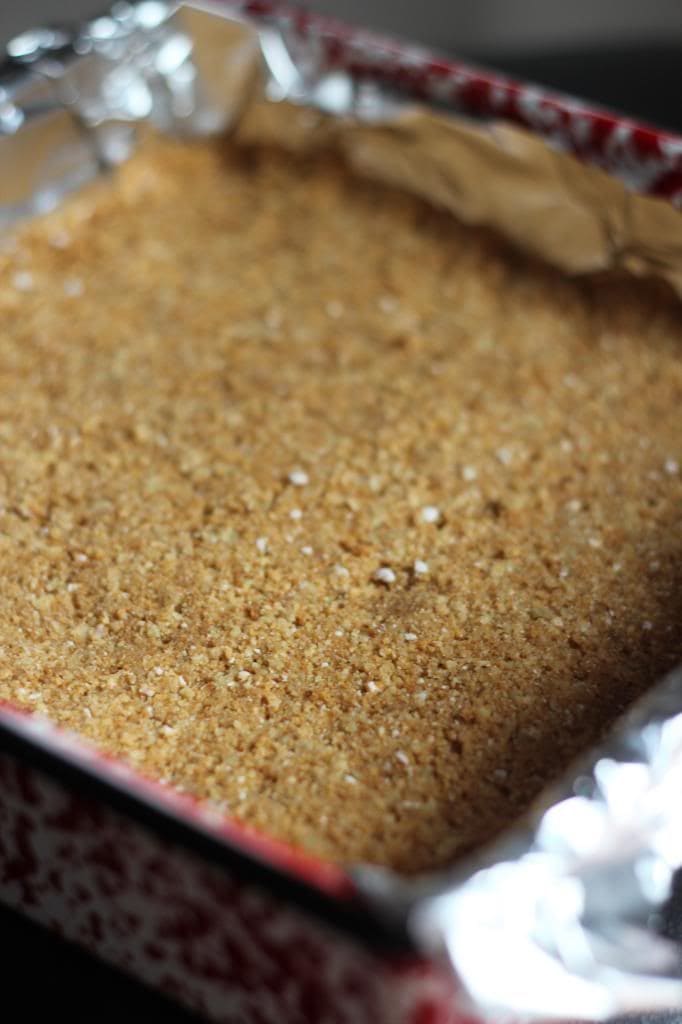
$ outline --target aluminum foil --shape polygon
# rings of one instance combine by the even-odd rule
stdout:
[[[543,141],[513,126],[473,122],[410,103],[378,83],[331,66],[313,32],[300,37],[291,18],[260,19],[257,25],[206,4],[179,5],[147,0],[139,4],[117,3],[108,14],[73,31],[35,29],[11,41],[0,78],[0,225],[52,208],[73,190],[125,159],[148,128],[185,135],[234,131],[239,138],[272,137],[295,149],[336,145],[361,172],[415,191],[470,222],[491,224],[521,245],[572,272],[619,267],[665,278],[682,294],[682,216],[669,203],[628,192],[622,183],[547,147]],[[545,797],[525,824],[457,870],[409,882],[377,869],[358,867],[353,876],[375,912],[407,923],[418,948],[451,964],[468,1005],[492,1017],[603,1019],[625,1012],[682,1008],[681,956],[666,915],[676,870],[682,864],[682,670],[646,696],[600,750]],[[284,101],[303,112],[296,118],[281,116]]]
[[[146,0],[140,4],[116,3],[109,13],[70,32],[47,29],[30,30],[12,40],[7,47],[7,57],[0,74],[0,227],[25,216],[50,210],[68,193],[124,160],[132,152],[141,134],[150,127],[163,132],[200,135],[226,131],[252,93],[261,68],[257,32],[237,20],[212,16],[198,10],[179,12],[174,4]]]

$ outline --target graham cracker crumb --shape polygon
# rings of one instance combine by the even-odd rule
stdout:
[[[601,280],[572,281],[509,252],[493,239],[401,193],[355,179],[334,154],[301,160],[266,148],[154,142],[107,183],[21,231],[0,265],[0,693],[51,718],[180,790],[197,794],[266,831],[338,861],[373,861],[411,872],[443,865],[497,832],[632,700],[681,657],[682,484],[679,415],[682,398],[682,334],[678,306],[652,287]]]

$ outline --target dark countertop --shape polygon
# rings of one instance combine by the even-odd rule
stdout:
[[[2,1018],[9,1024],[18,1019],[29,1022],[63,1021],[73,1024],[88,1020],[88,1024],[122,1024],[127,1020],[149,1024],[200,1024],[198,1019],[134,980],[109,968],[73,945],[54,938],[44,929],[0,906],[0,949],[2,953],[2,999],[5,1010]]]

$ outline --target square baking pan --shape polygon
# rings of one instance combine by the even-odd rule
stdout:
[[[673,673],[640,702],[599,748],[543,796],[533,812],[492,846],[448,871],[410,881],[368,866],[338,866],[290,848],[107,757],[39,716],[5,705],[0,708],[0,898],[4,903],[212,1020],[246,1024],[454,1024],[501,1014],[508,1019],[602,1019],[623,1012],[682,1006],[677,950],[670,940],[672,876],[682,862],[682,676]],[[563,96],[323,18],[265,2],[174,5],[150,1],[118,4],[107,14],[72,30],[39,27],[12,40],[0,74],[0,223],[5,225],[55,207],[68,194],[128,157],[145,125],[174,134],[213,134],[239,121],[253,97],[307,107],[346,124],[391,125],[409,109],[416,138],[452,138],[452,184],[444,204],[471,221],[492,224],[518,243],[572,272],[617,268],[663,278],[680,292],[682,284],[682,138]],[[522,216],[504,220],[493,201],[512,171]],[[488,180],[465,178],[467,148],[475,136],[485,151]],[[544,231],[547,208],[576,220],[569,244]],[[408,161],[424,194],[422,167],[444,171],[430,150],[411,147]]]

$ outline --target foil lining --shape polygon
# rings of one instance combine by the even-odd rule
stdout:
[[[54,207],[68,194],[126,158],[149,127],[179,135],[202,135],[232,130],[242,139],[271,137],[295,149],[334,145],[364,174],[404,187],[448,209],[467,222],[492,225],[522,247],[572,273],[620,268],[666,279],[682,296],[682,216],[670,203],[629,192],[622,183],[553,149],[526,131],[507,124],[477,122],[410,103],[382,85],[330,66],[313,32],[301,37],[288,17],[259,20],[257,25],[209,4],[117,3],[109,13],[69,33],[45,28],[27,32],[10,42],[0,75],[0,226]],[[458,977],[466,1007],[499,1019],[605,1019],[622,1013],[682,1008],[682,959],[679,945],[666,936],[666,909],[682,854],[682,669],[668,678],[640,702],[607,742],[557,789],[550,790],[526,823],[458,869],[409,882],[388,872],[360,866],[353,873],[358,887],[377,913],[407,925],[419,949],[450,964]],[[280,116],[282,101],[301,109],[294,120]]]

